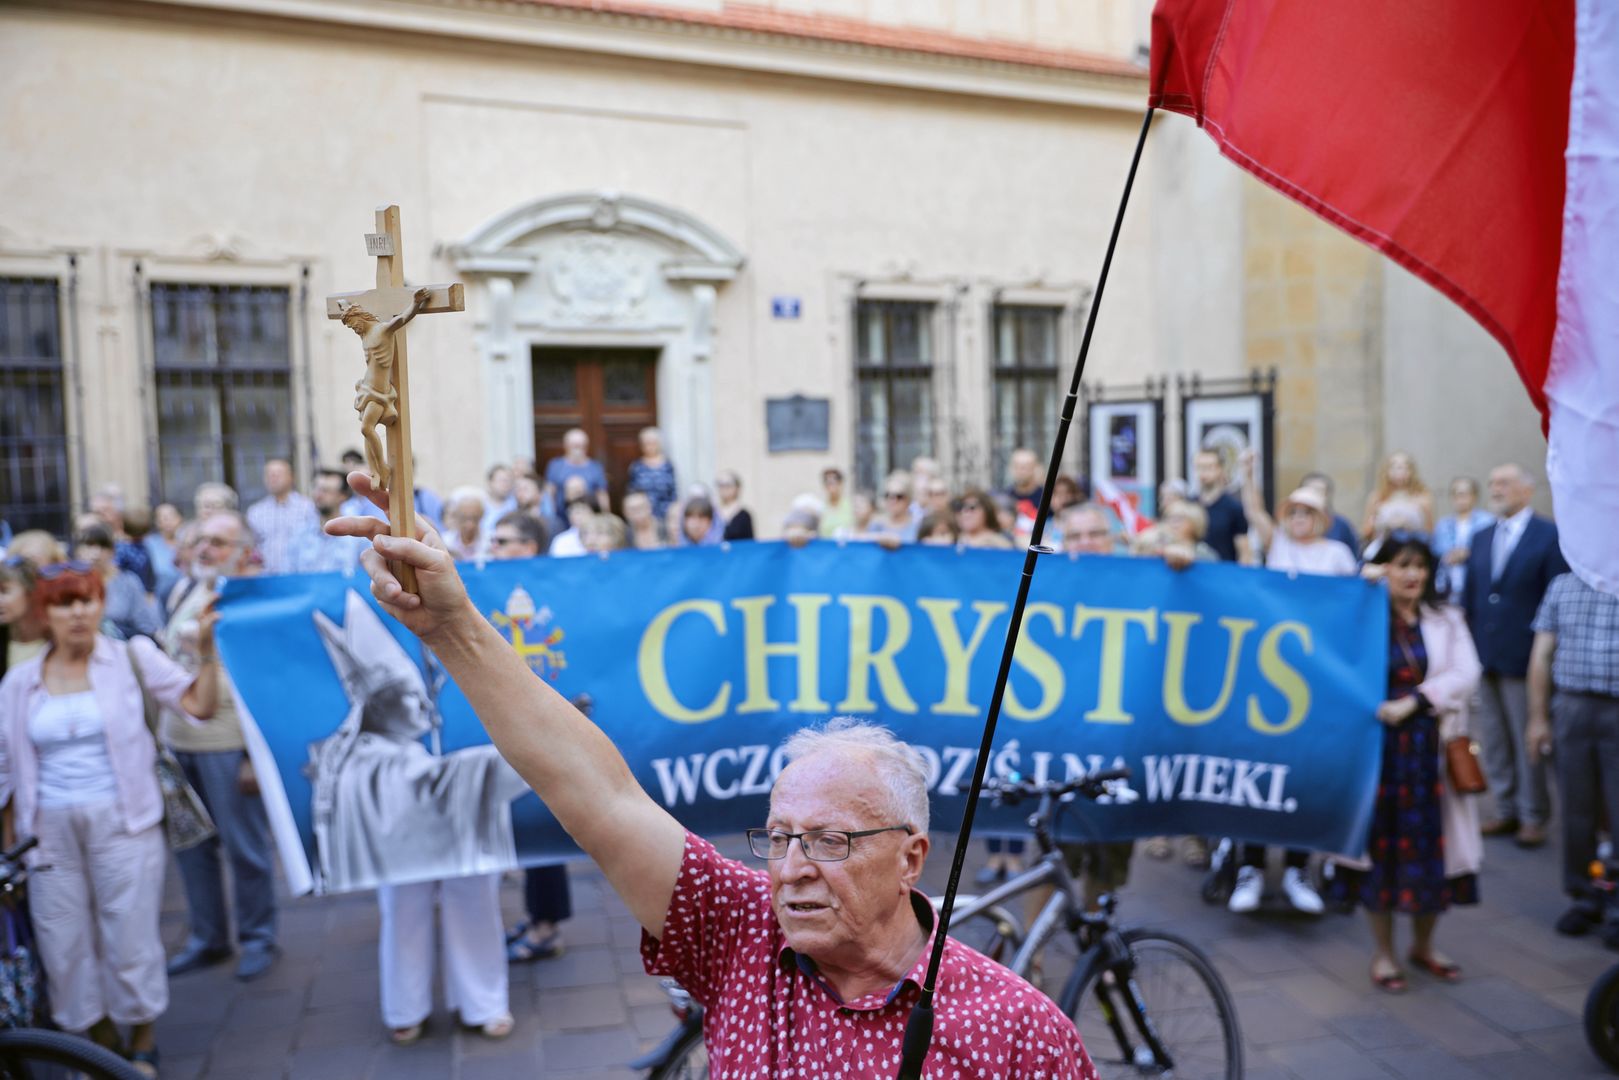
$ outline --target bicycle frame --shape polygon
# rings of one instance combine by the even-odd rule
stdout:
[[[1109,926],[1109,915],[1085,912],[1076,883],[1055,840],[1055,827],[1062,803],[1047,793],[1027,820],[1042,854],[1033,866],[964,904],[959,904],[952,920],[964,922],[974,916],[999,909],[1021,932],[1016,952],[1008,966],[1015,974],[1026,977],[1040,951],[1059,928],[1077,930],[1081,925]],[[1017,914],[1001,906],[1005,901],[1042,885],[1052,885],[1053,893],[1024,933]]]
[[[1074,883],[1059,851],[1043,854],[1036,864],[986,893],[973,897],[970,902],[960,903],[952,921],[963,923],[977,915],[1000,910],[1018,930],[1017,951],[1006,966],[1016,974],[1026,976],[1035,957],[1067,913],[1077,909],[1077,902],[1072,893]],[[1004,902],[1042,885],[1054,886],[1054,891],[1026,932],[1022,926],[1022,920],[1009,909],[1002,907]]]
[[[1078,985],[1091,987],[1103,1012],[1104,1019],[1121,1048],[1134,1045],[1124,1027],[1123,1014],[1128,1012],[1143,1044],[1160,1068],[1173,1069],[1173,1060],[1157,1032],[1133,978],[1111,988],[1102,982],[1100,976],[1128,959],[1130,951],[1112,921],[1112,904],[1104,904],[1101,912],[1086,911],[1075,880],[1055,839],[1056,820],[1062,803],[1047,794],[1027,821],[1043,854],[1033,866],[966,903],[958,903],[952,922],[963,923],[977,915],[998,912],[1023,934],[1008,968],[1025,979],[1036,958],[1059,928],[1076,932],[1087,925],[1102,932],[1089,943],[1079,941],[1081,954],[1077,974]],[[1054,890],[1024,934],[1017,916],[1002,904],[1038,886],[1050,884]]]

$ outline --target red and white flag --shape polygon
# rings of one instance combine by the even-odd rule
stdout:
[[[1389,256],[1457,302],[1502,344],[1546,422],[1549,476],[1565,557],[1591,585],[1619,595],[1619,2],[1610,0],[1158,0],[1153,17],[1151,105],[1194,117],[1234,163]]]
[[[1121,525],[1123,533],[1127,538],[1144,531],[1154,523],[1151,519],[1140,513],[1136,500],[1124,492],[1112,481],[1105,477],[1096,477],[1094,484],[1096,498],[1113,511]]]

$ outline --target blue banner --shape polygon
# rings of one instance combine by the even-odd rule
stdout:
[[[471,598],[540,677],[568,698],[588,697],[593,718],[618,745],[648,793],[697,833],[720,834],[762,824],[783,738],[798,728],[839,714],[875,718],[920,749],[932,772],[934,830],[958,828],[1019,575],[1021,553],[865,545],[752,543],[716,548],[463,565]],[[1076,807],[1065,816],[1067,834],[1096,840],[1197,832],[1328,851],[1360,851],[1376,787],[1382,736],[1374,711],[1386,684],[1387,600],[1381,586],[1206,563],[1176,573],[1156,559],[1045,556],[1036,575],[1002,713],[992,769],[1042,778],[1128,765],[1134,800]],[[233,580],[223,594],[219,643],[250,727],[250,744],[264,784],[294,889],[340,890],[546,861],[576,853],[555,820],[494,753],[463,695],[409,633],[373,606],[363,577],[307,575]],[[978,824],[986,832],[1017,833],[1026,812],[983,805]]]

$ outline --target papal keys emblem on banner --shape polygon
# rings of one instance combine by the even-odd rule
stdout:
[[[553,624],[553,614],[548,606],[536,609],[534,598],[519,584],[512,591],[506,600],[504,610],[491,612],[489,616],[491,621],[511,643],[514,650],[535,673],[543,678],[554,681],[558,673],[567,666],[565,653],[556,647],[565,637],[564,631]]]

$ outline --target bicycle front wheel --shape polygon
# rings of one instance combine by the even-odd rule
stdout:
[[[1610,1069],[1619,1071],[1619,966],[1614,966],[1599,977],[1588,996],[1584,1010],[1584,1025],[1587,1038],[1592,1050]]]
[[[1129,958],[1107,969],[1080,963],[1063,992],[1059,1004],[1074,1021],[1102,1080],[1170,1076],[1180,1080],[1240,1080],[1242,1073],[1242,1043],[1235,1007],[1220,975],[1197,947],[1172,933],[1134,928],[1121,933]]]
[[[966,919],[953,917],[949,930],[949,935],[998,963],[1010,966],[1023,940],[1023,930],[1015,917],[1004,907],[996,906],[979,912]],[[956,911],[968,910],[977,902],[977,896],[959,894],[956,899]]]

